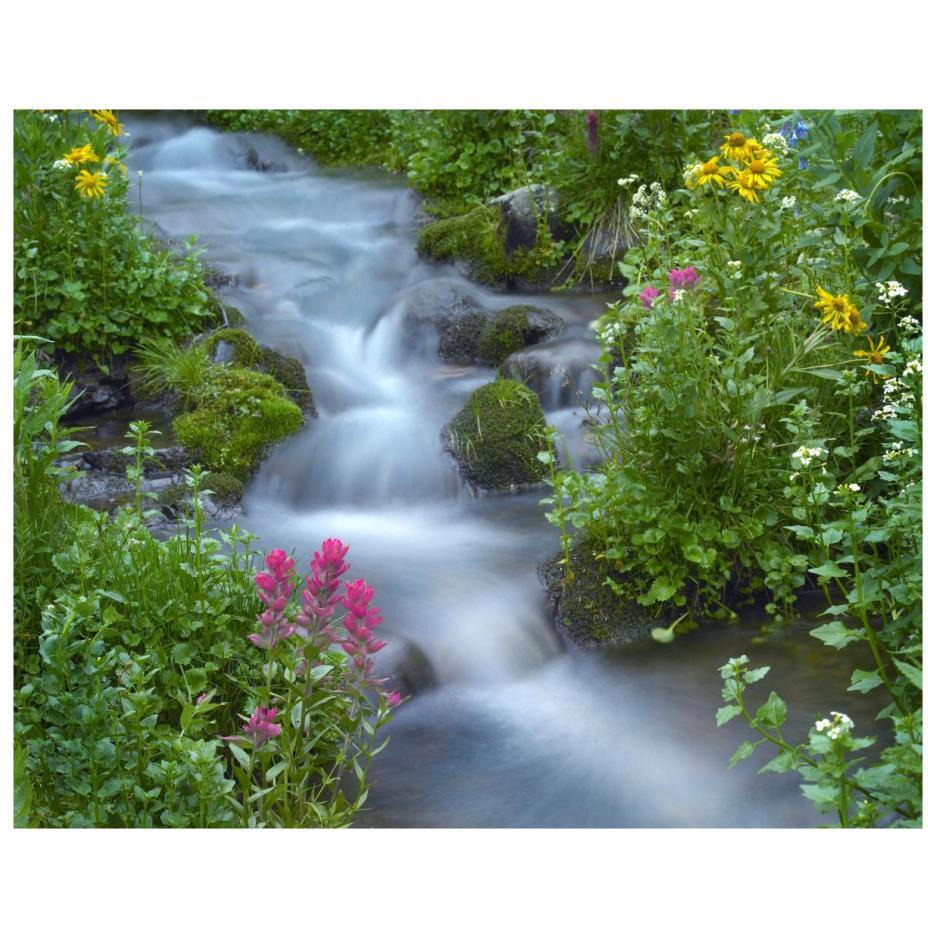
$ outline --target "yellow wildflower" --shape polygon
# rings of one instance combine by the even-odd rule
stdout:
[[[869,350],[857,350],[852,353],[856,357],[864,358],[868,364],[879,365],[883,363],[885,354],[890,350],[890,346],[881,334],[875,345],[872,338],[868,335],[867,338],[869,345]],[[872,371],[867,371],[867,376],[871,376],[875,382],[878,378],[876,373]]]
[[[850,300],[848,294],[832,295],[821,287],[816,288],[821,299],[813,305],[823,310],[823,323],[830,325],[833,330],[839,330],[851,334],[858,334],[867,328],[867,324],[863,321],[857,308]]]
[[[92,174],[85,169],[79,172],[76,178],[75,187],[82,196],[89,198],[102,197],[104,192],[107,181],[107,175],[101,172]]]
[[[747,163],[757,158],[768,159],[772,157],[772,153],[766,149],[763,145],[754,138],[746,139],[745,147],[746,151],[740,160],[745,163]]]
[[[64,160],[73,165],[77,165],[87,163],[98,163],[100,159],[93,150],[90,144],[72,148],[69,152],[64,155]]]
[[[714,156],[706,162],[697,165],[696,180],[696,185],[704,185],[708,183],[715,183],[720,186],[724,186],[725,182],[725,175],[729,175],[734,173],[734,169],[728,166],[718,165],[718,156]]]
[[[782,175],[775,158],[771,157],[766,158],[756,157],[746,163],[743,172],[751,186],[765,190],[777,178]]]
[[[734,190],[747,201],[755,204],[761,202],[760,198],[754,187],[753,182],[745,171],[743,171],[737,174],[736,178],[726,184],[727,188]]]
[[[753,139],[747,139],[741,132],[735,132],[725,136],[724,141],[720,148],[723,155],[731,160],[742,161],[753,153],[753,145],[759,144]]]
[[[117,118],[111,110],[90,110],[89,112],[92,118],[99,123],[108,127],[113,136],[119,136],[124,131],[124,126],[118,122]]]

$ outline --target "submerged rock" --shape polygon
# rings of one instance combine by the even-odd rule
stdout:
[[[660,612],[640,605],[632,598],[620,598],[608,585],[607,579],[610,575],[609,562],[605,558],[597,559],[590,543],[582,541],[574,545],[570,555],[572,582],[565,583],[566,569],[561,551],[539,566],[538,570],[557,629],[566,640],[581,647],[590,648],[627,644],[650,637],[651,630],[664,624]]]
[[[512,353],[550,338],[562,332],[566,326],[563,320],[551,310],[527,304],[510,306],[489,317],[479,335],[476,346],[476,357],[479,363],[498,366]]]
[[[513,492],[537,486],[543,479],[546,470],[536,455],[547,447],[544,435],[545,421],[537,396],[525,386],[513,380],[499,380],[476,389],[457,415],[441,430],[442,445],[456,460],[465,483],[475,492],[498,491]]]

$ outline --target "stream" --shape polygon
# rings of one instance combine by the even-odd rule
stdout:
[[[776,689],[790,704],[788,731],[801,736],[815,717],[834,708],[863,719],[873,701],[846,691],[854,656],[829,650],[808,635],[807,620],[759,645],[752,643],[761,619],[748,615],[738,627],[707,626],[667,647],[650,642],[592,653],[564,649],[548,615],[535,566],[557,550],[558,538],[538,503],[541,493],[473,498],[440,446],[439,431],[476,387],[496,377],[492,369],[446,365],[438,359],[434,337],[411,338],[410,318],[467,297],[489,312],[523,301],[551,308],[565,320],[568,330],[543,349],[562,363],[541,394],[547,418],[562,430],[573,461],[589,459],[582,435],[583,405],[593,379],[581,361],[594,349],[588,323],[603,311],[604,295],[524,295],[489,293],[448,267],[422,262],[415,253],[420,201],[400,180],[381,173],[322,169],[272,137],[218,133],[177,115],[130,118],[132,201],[159,234],[176,241],[196,233],[210,263],[230,277],[220,296],[243,312],[247,328],[261,341],[303,362],[320,416],[270,454],[245,494],[242,526],[260,537],[259,549],[294,548],[302,569],[323,538],[336,535],[350,545],[351,578],[365,577],[385,615],[378,668],[396,671],[413,694],[390,723],[391,743],[375,762],[370,799],[356,823],[360,827],[510,827],[811,826],[824,821],[798,791],[798,775],[755,774],[773,754],[763,748],[733,771],[727,759],[750,732],[737,720],[718,730],[714,712],[721,703],[718,666],[741,653],[773,668],[757,695]]]

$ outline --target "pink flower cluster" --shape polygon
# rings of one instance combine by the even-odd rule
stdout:
[[[681,269],[675,269],[668,272],[668,278],[670,285],[668,292],[671,301],[674,299],[678,290],[683,290],[694,289],[698,284],[701,278],[694,266]]]
[[[673,301],[678,291],[694,289],[698,284],[701,278],[694,266],[685,268],[669,270],[668,275],[669,284],[668,293],[669,300]],[[650,309],[655,299],[661,294],[657,287],[649,286],[641,291],[639,298],[643,306]]]
[[[347,584],[345,594],[341,600],[347,611],[342,623],[347,635],[345,639],[339,642],[342,648],[353,660],[353,664],[359,681],[376,686],[385,681],[373,679],[372,674],[374,662],[371,656],[381,650],[387,644],[374,636],[374,629],[384,620],[378,608],[369,606],[374,594],[375,590],[360,579]]]
[[[299,635],[317,648],[328,642],[339,643],[339,638],[328,626],[340,597],[335,596],[340,583],[339,579],[351,566],[343,561],[350,547],[339,540],[330,538],[323,541],[321,553],[315,551],[311,564],[311,575],[306,578],[306,587],[301,594],[301,607],[295,619]]]
[[[238,741],[246,741],[251,743],[255,749],[259,748],[271,738],[279,736],[282,730],[282,725],[273,723],[279,710],[258,707],[252,715],[247,723],[242,726],[245,735],[220,736],[221,740]]]
[[[293,578],[294,559],[287,556],[286,552],[280,549],[275,549],[266,556],[265,563],[269,572],[259,572],[253,580],[258,588],[258,597],[268,608],[258,617],[260,632],[249,636],[249,640],[259,648],[269,649],[294,633],[295,626],[285,621],[285,610],[296,585]]]

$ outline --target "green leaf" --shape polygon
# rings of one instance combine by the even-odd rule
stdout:
[[[848,577],[847,572],[832,561],[828,560],[823,564],[816,567],[810,568],[810,572],[826,578]]]
[[[187,642],[178,642],[172,649],[171,654],[172,660],[179,665],[185,665],[190,663],[195,649],[193,645]]]
[[[764,678],[770,670],[770,666],[764,666],[762,667],[749,670],[744,673],[744,679],[747,684],[752,684]]]
[[[896,666],[913,685],[922,691],[922,669],[911,664],[897,659],[892,660]]]
[[[720,727],[725,724],[733,718],[741,714],[741,708],[737,705],[730,705],[721,707],[717,710],[716,717],[717,727]]]
[[[848,691],[854,691],[862,693],[866,693],[882,685],[882,680],[878,672],[874,671],[866,671],[859,669],[855,669],[852,674],[852,685],[848,687]]]
[[[675,634],[671,628],[658,627],[651,630],[651,635],[653,639],[661,643],[668,644],[673,642],[675,638]]]
[[[649,591],[649,596],[658,601],[666,601],[675,595],[677,589],[677,585],[664,575],[660,575],[653,581]]]
[[[840,620],[817,627],[811,631],[810,635],[819,639],[829,646],[839,650],[854,642],[864,639],[864,631],[856,629],[848,629]]]
[[[729,769],[733,768],[739,763],[753,754],[756,745],[750,741],[744,741],[732,756],[729,763]]]
[[[266,780],[273,783],[279,775],[282,772],[288,767],[288,760],[282,760],[271,767],[265,775]]]
[[[768,772],[783,773],[795,769],[800,764],[800,759],[796,754],[791,751],[781,750],[774,758],[758,770],[758,774]]]
[[[786,703],[772,690],[765,704],[759,707],[755,715],[755,720],[764,725],[778,728],[784,724],[787,718],[787,708]]]
[[[243,768],[247,768],[249,765],[249,756],[239,745],[232,741],[226,742],[232,753],[238,762]]]

